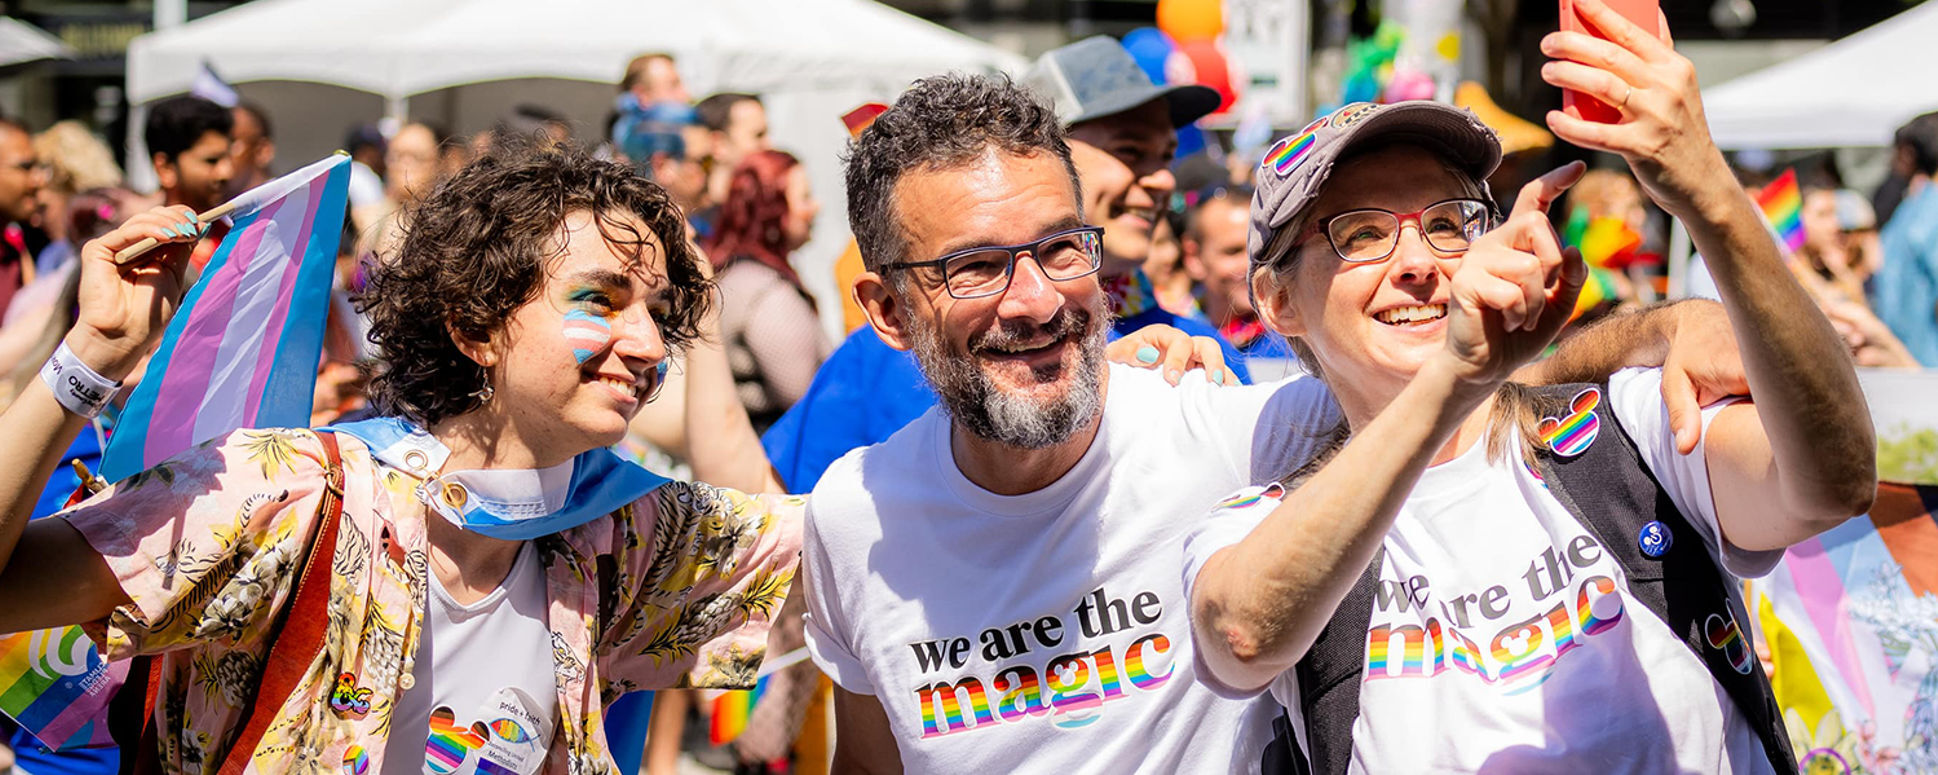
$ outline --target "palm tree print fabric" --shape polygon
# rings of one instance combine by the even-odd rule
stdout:
[[[308,430],[240,430],[130,477],[63,514],[108,562],[131,601],[87,628],[109,660],[153,654],[163,679],[156,710],[164,772],[201,773],[218,767],[245,718],[280,611],[293,599],[317,524],[325,470],[323,447]],[[750,689],[764,654],[769,626],[790,588],[799,557],[803,498],[753,495],[674,481],[600,520],[536,540],[547,582],[549,627],[561,718],[543,772],[573,775],[615,772],[603,733],[602,708],[625,691],[678,687]],[[249,771],[260,773],[338,773],[383,760],[392,709],[412,670],[428,577],[425,510],[414,494],[420,479],[375,461],[360,441],[339,435],[345,479],[344,506],[330,582],[329,619],[323,651],[261,739]]]

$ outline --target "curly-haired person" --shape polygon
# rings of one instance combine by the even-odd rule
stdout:
[[[666,481],[607,452],[659,385],[669,353],[696,339],[710,310],[711,290],[666,193],[624,167],[563,148],[507,148],[476,161],[433,192],[413,214],[400,250],[373,268],[363,300],[381,362],[371,390],[383,417],[324,430],[239,430],[126,479],[61,515],[27,524],[27,510],[63,450],[106,397],[33,383],[0,421],[0,633],[83,622],[110,661],[144,657],[155,741],[127,750],[169,771],[211,771],[228,761],[248,772],[614,772],[601,724],[605,705],[626,691],[675,686],[749,688],[798,558],[801,502]],[[199,230],[184,207],[146,212],[83,248],[79,320],[52,361],[65,373],[110,389],[153,347],[181,295],[184,262]],[[165,243],[153,262],[117,272],[114,253],[149,236]],[[306,628],[317,645],[297,649]]]

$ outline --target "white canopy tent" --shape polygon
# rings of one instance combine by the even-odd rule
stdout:
[[[12,17],[0,16],[0,67],[56,58],[72,58],[73,51],[58,38],[28,23]]]
[[[1894,130],[1913,117],[1938,108],[1938,79],[1933,78],[1929,55],[1938,38],[1938,3],[1923,3],[1871,27],[1808,54],[1744,76],[1705,91],[1704,104],[1713,137],[1720,147],[1775,149],[1873,147],[1890,145]]]
[[[794,258],[830,320],[838,320],[839,306],[827,271],[848,238],[837,154],[848,138],[839,116],[865,101],[889,101],[914,78],[948,71],[1017,73],[1026,63],[1021,57],[868,0],[551,0],[258,0],[132,41],[128,54],[128,98],[137,105],[187,91],[204,62],[268,112],[275,125],[279,167],[293,167],[337,148],[348,128],[386,116],[434,120],[460,134],[487,128],[518,103],[542,106],[571,117],[581,139],[602,134],[619,78],[630,59],[644,52],[672,53],[693,95],[729,90],[759,93],[767,104],[775,146],[802,157],[822,204],[815,239]],[[130,173],[149,173],[148,164],[130,163]]]

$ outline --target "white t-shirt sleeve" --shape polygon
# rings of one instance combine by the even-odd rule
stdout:
[[[1718,412],[1736,399],[1725,400],[1703,408],[1702,415],[1703,439],[1688,456],[1677,451],[1666,405],[1661,399],[1661,369],[1622,369],[1610,377],[1609,397],[1612,409],[1637,448],[1641,458],[1684,516],[1701,532],[1706,543],[1720,556],[1723,568],[1741,579],[1767,575],[1783,557],[1783,551],[1748,551],[1732,545],[1721,538],[1706,462],[1706,447],[1709,426]]]
[[[1208,558],[1220,550],[1236,544],[1243,539],[1277,508],[1284,495],[1283,489],[1275,483],[1270,485],[1245,487],[1219,502],[1208,517],[1194,529],[1185,542],[1184,584],[1186,605],[1189,610],[1197,577]],[[1220,696],[1230,699],[1244,699],[1258,695],[1269,687],[1262,686],[1249,691],[1231,687],[1216,679],[1202,659],[1203,644],[1197,642],[1197,630],[1192,627],[1194,667],[1198,680]]]
[[[837,576],[817,522],[814,501],[811,497],[806,508],[801,566],[807,577],[804,590],[807,609],[804,618],[805,643],[811,657],[821,671],[842,688],[854,694],[874,695],[876,691],[861,662],[856,656],[847,635],[849,629],[842,615],[842,607],[838,595]]]

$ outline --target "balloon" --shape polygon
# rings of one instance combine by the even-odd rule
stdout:
[[[1157,27],[1178,42],[1209,40],[1222,34],[1224,27],[1222,0],[1158,0],[1156,12]]]
[[[1190,62],[1195,73],[1195,83],[1214,89],[1220,96],[1219,107],[1212,113],[1215,115],[1229,109],[1236,98],[1236,86],[1233,80],[1229,61],[1220,44],[1209,40],[1182,42],[1179,47],[1179,53]]]
[[[1167,85],[1166,62],[1177,49],[1171,39],[1158,29],[1151,27],[1141,27],[1128,32],[1121,41],[1123,46],[1154,83],[1160,85]]]

